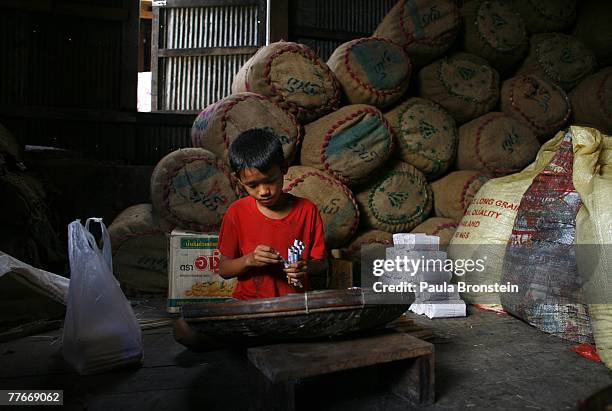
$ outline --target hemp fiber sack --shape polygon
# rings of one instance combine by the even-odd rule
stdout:
[[[510,0],[509,5],[518,12],[524,21],[527,29],[531,33],[537,33],[562,31],[572,25],[576,17],[576,8],[577,0]]]
[[[605,133],[612,134],[612,67],[607,67],[590,76],[586,77],[569,95],[574,112],[574,116],[575,122],[595,127]]]
[[[305,135],[301,151],[301,164],[311,166],[326,171],[345,184],[349,186],[362,183],[370,179],[376,170],[387,161],[395,145],[393,131],[381,112],[373,106],[363,105],[348,105],[305,126]]]
[[[13,135],[0,123],[0,168],[2,165],[2,156],[10,158],[17,163],[21,163],[23,160],[23,150],[21,146],[17,141]]]
[[[435,216],[449,218],[456,222],[460,222],[473,199],[480,189],[480,188],[491,178],[479,171],[460,170],[452,172],[431,184],[434,200]]]
[[[120,213],[108,228],[112,246],[113,260],[113,273],[120,283],[122,288],[127,295],[141,296],[146,295],[167,295],[168,287],[168,242],[167,235],[172,231],[172,225],[161,220],[153,210],[151,204],[138,204],[129,207]]]
[[[529,53],[516,74],[536,74],[558,85],[567,92],[574,88],[584,78],[595,71],[597,63],[593,54],[584,44],[574,37],[559,33],[544,33],[531,36]]]
[[[359,211],[353,193],[344,185],[328,174],[315,168],[304,166],[294,166],[289,168],[284,177],[284,184],[283,191],[288,192],[298,197],[306,198],[315,203],[323,221],[326,247],[330,249],[342,246],[355,234],[359,223]]]
[[[409,86],[411,67],[410,59],[402,47],[387,39],[370,37],[352,40],[341,45],[335,50],[327,62],[328,67],[335,73],[350,104],[368,104],[381,108],[391,105],[403,95]]]
[[[423,233],[429,235],[434,235],[439,237],[439,246],[447,246],[452,238],[457,227],[457,222],[453,219],[441,217],[433,217],[427,219],[412,230],[411,233]]]
[[[449,112],[459,125],[493,110],[499,98],[499,74],[483,58],[467,53],[458,53],[437,61],[423,68],[418,75],[418,85],[419,95],[440,105]]]
[[[384,115],[393,129],[397,138],[397,153],[400,159],[414,166],[426,175],[429,181],[444,173],[455,158],[458,134],[454,119],[441,107],[437,104],[425,99],[415,97],[408,99]]]
[[[393,234],[385,231],[373,229],[366,229],[358,232],[347,248],[348,252],[353,259],[359,260],[362,247],[379,246],[385,248],[393,245]]]
[[[368,227],[390,232],[392,233],[409,231],[423,221],[431,211],[433,200],[431,189],[424,176],[421,172],[409,164],[401,161],[397,161],[379,177],[360,190],[356,196],[364,224]]]
[[[463,47],[466,52],[485,58],[494,68],[503,73],[509,71],[525,57],[529,46],[527,32],[522,18],[507,4],[500,0],[480,0],[469,3],[462,8],[461,13],[464,19],[463,32]]]
[[[504,81],[501,91],[501,111],[530,127],[541,142],[546,141],[566,124],[572,112],[570,101],[565,91],[555,84],[535,74],[523,74]]]
[[[416,67],[421,67],[446,52],[455,40],[458,34],[461,23],[461,18],[458,7],[450,0],[399,0],[386,16],[374,32],[374,36],[387,38],[404,47]]]
[[[291,42],[279,41],[260,48],[253,57],[248,60],[235,76],[232,85],[232,94],[243,92],[252,92],[266,96],[297,117],[300,122],[307,123],[338,108],[340,103],[340,86],[332,71],[310,48],[305,45]]]
[[[608,368],[612,368],[612,283],[609,276],[612,271],[612,209],[609,204],[612,193],[612,137],[602,134],[597,130],[590,128],[575,128],[574,137],[584,154],[576,159],[575,168],[586,171],[581,173],[574,173],[574,184],[583,203],[577,215],[577,252],[578,268],[582,277],[583,285],[590,315],[598,354]],[[597,146],[600,150],[592,149]]]
[[[205,108],[198,116],[194,122],[191,132],[192,143],[194,147],[201,147],[215,154],[217,158],[229,164],[227,154],[229,147],[238,135],[245,131],[253,129],[267,129],[278,135],[282,145],[285,159],[291,164],[301,139],[301,128],[294,116],[275,103],[269,98],[258,94],[245,92],[231,95]]]
[[[459,130],[459,140],[457,156],[457,168],[461,170],[478,170],[493,176],[500,176],[518,172],[534,160],[539,148],[539,144],[535,135],[528,126],[503,113],[497,112],[491,112],[461,126]]]
[[[229,169],[210,152],[200,148],[187,148],[174,151],[160,160],[153,171],[151,178],[151,197],[154,210],[162,218],[170,223],[182,228],[205,232],[218,230],[223,216],[231,203],[239,198],[239,193],[235,178],[231,175]]]

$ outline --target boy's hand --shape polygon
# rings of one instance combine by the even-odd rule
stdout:
[[[303,286],[305,279],[307,275],[308,266],[307,261],[303,260],[299,260],[295,263],[289,264],[284,270],[288,278],[289,283],[294,286],[301,288]]]
[[[246,265],[250,267],[261,267],[280,263],[281,259],[277,252],[271,247],[266,245],[258,245],[253,252],[249,254],[246,260]]]

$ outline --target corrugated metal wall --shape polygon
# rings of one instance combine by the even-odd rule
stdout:
[[[398,0],[297,0],[290,2],[290,39],[308,45],[316,51],[322,59],[327,60],[335,48],[352,38],[358,38],[366,35],[370,36],[388,12]]]
[[[153,65],[154,91],[154,110],[173,111],[191,111],[196,112],[230,94],[231,83],[234,76],[262,42],[263,35],[261,22],[265,20],[261,3],[246,5],[209,6],[195,7],[158,7],[153,24],[158,24],[157,55],[157,62]]]

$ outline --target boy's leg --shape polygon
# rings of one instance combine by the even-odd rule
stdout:
[[[201,333],[195,332],[182,317],[175,320],[173,327],[173,334],[176,341],[193,351],[210,351],[223,348],[226,348],[226,345]]]

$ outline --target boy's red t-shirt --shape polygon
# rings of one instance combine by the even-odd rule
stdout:
[[[307,260],[312,259],[319,260],[325,258],[326,254],[324,242],[323,224],[319,213],[315,205],[308,199],[296,197],[289,214],[281,219],[271,219],[262,214],[258,209],[255,199],[249,196],[238,200],[231,204],[223,218],[219,238],[219,250],[222,256],[234,259],[252,252],[259,245],[266,245],[275,249],[287,260],[288,247],[293,245],[295,239],[301,240],[305,246],[301,259]],[[306,291],[307,283],[304,288],[297,288],[287,283],[287,277],[283,270],[283,266],[280,262],[277,266],[270,266],[253,269],[239,276],[237,284],[233,294],[234,298],[245,299],[265,298],[281,296],[286,294]]]

